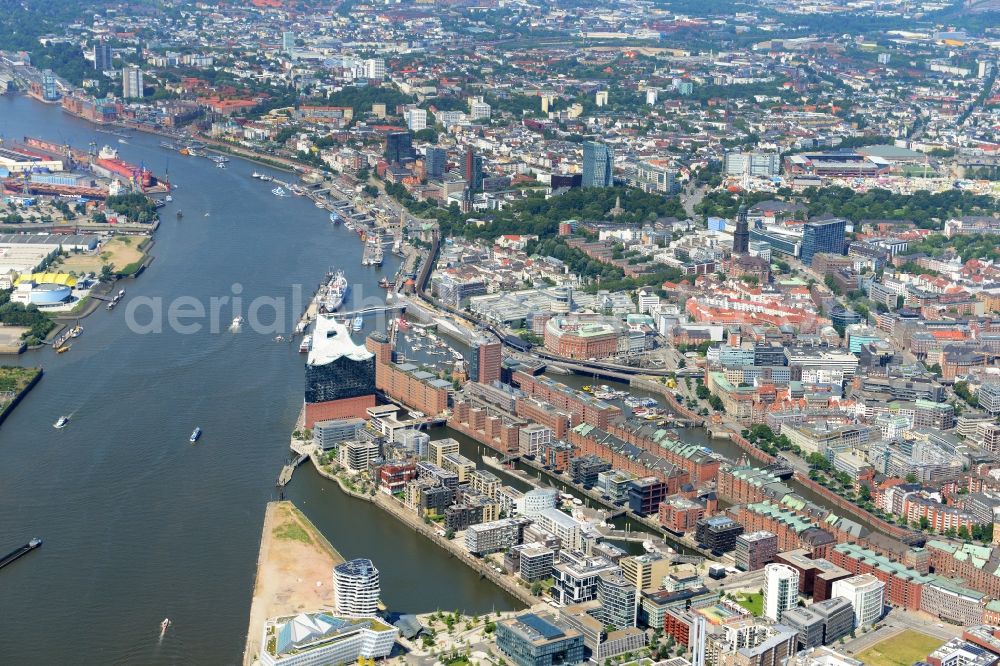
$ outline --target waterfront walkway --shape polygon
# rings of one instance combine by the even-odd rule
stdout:
[[[459,541],[447,539],[434,524],[428,525],[414,512],[409,510],[393,497],[382,492],[376,492],[370,495],[359,492],[348,487],[344,481],[325,469],[320,462],[317,453],[313,452],[310,458],[316,470],[321,476],[337,483],[339,488],[345,493],[355,498],[375,504],[414,531],[426,537],[432,542],[448,551],[451,555],[476,571],[481,577],[489,580],[528,606],[538,603],[539,599],[531,595],[529,590],[519,584],[513,577],[497,572],[486,560],[478,558],[470,554]]]

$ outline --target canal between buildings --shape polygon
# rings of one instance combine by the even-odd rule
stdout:
[[[82,321],[85,331],[66,355],[45,349],[3,359],[2,363],[44,366],[45,376],[0,429],[0,548],[11,550],[38,535],[46,541],[40,550],[0,571],[0,650],[4,663],[239,664],[242,656],[265,503],[276,498],[275,479],[288,454],[289,435],[302,403],[304,358],[293,344],[275,342],[272,332],[226,332],[233,315],[231,307],[222,306],[220,332],[181,333],[166,325],[166,309],[182,297],[209,306],[209,298],[239,295],[245,309],[258,297],[283,298],[286,330],[298,315],[293,285],[302,285],[304,302],[330,267],[343,267],[353,288],[352,304],[383,295],[376,282],[394,273],[398,261],[388,253],[382,271],[360,267],[361,243],[354,233],[330,223],[325,212],[304,198],[271,196],[271,185],[250,178],[251,172],[268,170],[235,158],[225,170],[202,158],[187,158],[159,147],[160,137],[134,134],[124,142],[52,107],[17,96],[0,96],[0,133],[10,142],[32,135],[85,150],[91,141],[119,148],[121,158],[169,175],[177,187],[155,239],[153,263],[139,279],[125,281],[126,300],[110,314],[103,309]],[[415,612],[442,609],[480,612],[518,607],[516,601],[371,505],[347,497],[303,465],[286,491],[345,556],[370,556],[382,572],[383,598],[392,610]],[[131,300],[139,323],[151,322],[150,308],[163,308],[164,331],[138,334],[125,323]],[[56,431],[51,424],[62,414],[72,415],[69,427]],[[168,616],[174,624],[160,643],[159,623]],[[187,437],[196,425],[205,432],[193,447]]]

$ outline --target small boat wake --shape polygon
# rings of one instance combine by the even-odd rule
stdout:
[[[244,317],[240,316],[236,316],[233,320],[229,328],[231,332],[235,333],[240,331],[245,321]]]
[[[159,641],[163,642],[162,641],[168,628],[172,624],[169,618],[164,618],[160,624],[160,628]]]

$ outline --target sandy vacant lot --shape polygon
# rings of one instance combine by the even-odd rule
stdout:
[[[130,264],[140,261],[144,254],[137,248],[149,238],[145,236],[120,236],[105,241],[99,251],[94,254],[73,254],[59,262],[57,271],[66,272],[73,272],[80,274],[91,272],[99,273],[104,264],[110,264],[113,269],[121,270]]]
[[[260,649],[261,632],[266,618],[334,607],[335,598],[332,574],[334,565],[341,563],[343,559],[305,516],[290,502],[270,502],[267,507],[258,562],[258,567],[250,615],[249,632],[244,660],[246,666],[253,663]]]

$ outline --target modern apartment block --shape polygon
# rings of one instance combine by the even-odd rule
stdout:
[[[696,542],[716,553],[723,553],[734,549],[737,537],[744,532],[743,526],[727,516],[717,515],[708,518],[704,518],[698,521],[696,531]]]
[[[526,613],[514,618],[497,621],[497,649],[516,666],[553,666],[557,664],[575,664],[584,662],[584,639],[579,631],[559,627],[552,616],[532,613]]]
[[[579,551],[562,551],[560,557],[561,561],[553,566],[553,576],[555,580],[555,584],[550,593],[557,603],[564,605],[578,604],[596,599],[598,580],[601,574],[619,570],[615,564],[603,557],[590,557]]]
[[[780,622],[784,612],[795,607],[798,601],[799,576],[796,570],[784,564],[774,563],[764,566],[764,580],[763,591],[764,617],[776,622]]]
[[[743,571],[755,571],[761,569],[773,560],[777,552],[777,545],[778,539],[776,535],[764,530],[741,534],[736,538],[734,555],[737,567]]]
[[[505,518],[499,520],[472,525],[467,530],[465,534],[465,547],[470,553],[480,556],[498,552],[504,552],[518,543],[521,531],[521,522],[510,518]]]
[[[850,601],[854,609],[855,617],[855,626],[859,628],[871,626],[882,617],[885,600],[885,584],[869,573],[856,576],[836,581],[833,586],[833,596],[846,598]]]
[[[849,600],[842,597],[836,597],[806,607],[789,609],[783,613],[781,623],[798,632],[798,649],[801,650],[831,643],[848,634],[854,629],[854,609]]]
[[[370,559],[359,558],[337,565],[333,570],[336,593],[336,608],[337,614],[347,617],[376,617],[378,610],[377,606],[380,593],[380,581],[379,572]]]
[[[599,616],[604,623],[619,629],[636,626],[637,602],[637,588],[618,570],[602,572],[597,581],[597,597],[600,609]]]
[[[315,666],[321,664],[344,664],[357,662],[362,659],[371,660],[387,657],[391,652],[399,630],[374,618],[343,618],[328,612],[316,612],[269,619],[265,623],[262,633],[259,661],[264,666]]]

